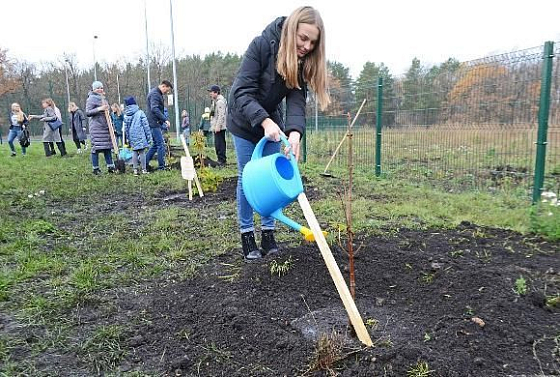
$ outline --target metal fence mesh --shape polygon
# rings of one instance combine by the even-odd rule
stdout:
[[[450,187],[479,188],[530,187],[534,172],[543,51],[542,46],[461,63],[451,63],[430,69],[409,70],[403,77],[386,80],[383,88],[382,169],[385,174],[416,181],[426,181]],[[321,114],[315,127],[313,115],[309,119],[307,140],[308,162],[325,164],[346,132],[347,116],[326,116]],[[554,64],[546,166],[546,187],[559,191],[560,161],[560,62],[558,58],[560,46],[556,45]],[[364,112],[354,130],[355,167],[374,173],[375,165],[375,103]],[[333,166],[343,166],[347,160],[347,147],[343,146],[334,162]],[[371,89],[363,94],[370,102],[375,102],[375,83],[371,83]],[[352,116],[362,99],[355,96]]]

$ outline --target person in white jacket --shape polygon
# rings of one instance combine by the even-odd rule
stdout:
[[[226,164],[227,160],[226,153],[226,142],[225,138],[226,128],[226,122],[227,106],[225,98],[221,94],[221,88],[217,85],[212,85],[208,90],[212,99],[211,124],[211,132],[214,133],[214,141],[218,164],[222,166]]]

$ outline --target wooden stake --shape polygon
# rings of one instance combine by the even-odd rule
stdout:
[[[195,168],[194,177],[195,183],[200,197],[203,197],[204,195],[201,185],[199,181],[198,175]],[[185,137],[182,134],[180,137],[184,150],[187,157],[191,157],[188,147],[186,143]]]
[[[323,174],[326,174],[330,166],[337,154],[344,142],[348,136],[349,132],[349,130],[348,130],[340,142],[327,164],[324,170]],[[366,99],[364,99],[350,126],[349,129],[351,129],[359,116],[362,109],[366,102]]]
[[[306,196],[304,192],[298,195],[298,200],[308,224],[314,235],[317,244],[340,296],[359,340],[367,346],[372,347],[373,343],[352,297],[340,270],[334,258],[323,233]]]

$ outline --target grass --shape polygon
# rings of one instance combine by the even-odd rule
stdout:
[[[128,352],[123,343],[128,324],[96,323],[94,328],[82,329],[75,311],[85,307],[108,314],[116,306],[108,292],[112,290],[133,290],[160,280],[196,279],[201,267],[221,254],[239,251],[235,202],[227,201],[200,208],[180,207],[163,203],[163,198],[170,193],[186,192],[186,184],[178,171],[167,171],[140,177],[130,174],[93,176],[87,155],[75,155],[70,146],[70,158],[44,158],[38,143],[33,143],[26,158],[10,158],[6,144],[0,147],[0,287],[0,312],[18,330],[9,336],[0,336],[0,375],[38,375],[34,359],[50,353],[76,355],[89,366],[91,374],[118,375],[119,364]],[[553,238],[558,231],[557,212],[529,211],[527,191],[519,190],[488,192],[466,191],[453,193],[393,177],[375,178],[372,173],[358,170],[355,177],[354,230],[361,234],[397,234],[399,229],[453,228],[463,221],[489,226],[513,229],[521,232],[538,231]],[[312,206],[321,223],[329,230],[332,243],[344,217],[339,195],[344,171],[334,167],[335,179],[319,176],[324,166],[310,163],[301,168],[308,181],[308,187],[318,188],[319,197],[312,201]],[[277,233],[279,243],[300,244],[300,236],[281,225]],[[220,278],[226,281],[238,280],[242,267],[237,264],[224,264]],[[271,274],[285,275],[297,260],[287,259],[269,265]],[[236,169],[214,170],[213,182],[235,176]],[[286,209],[288,215],[304,224],[303,214],[296,204]],[[30,338],[28,333],[41,333],[40,339]]]

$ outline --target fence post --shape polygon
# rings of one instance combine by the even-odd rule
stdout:
[[[552,69],[554,54],[554,45],[552,41],[547,41],[544,46],[543,62],[542,71],[538,118],[538,129],[536,157],[534,181],[533,194],[532,200],[533,204],[537,203],[540,199],[543,188],[545,171],[548,124],[550,104]]]
[[[381,174],[381,147],[382,125],[382,112],[383,90],[383,78],[378,76],[377,91],[377,100],[376,123],[376,140],[375,163],[375,174],[378,178]]]
[[[305,163],[307,162],[307,134],[309,131],[306,126],[306,129],[304,133],[303,134],[301,142],[302,146],[302,162]]]

